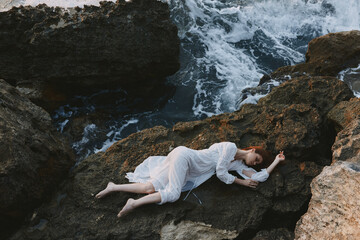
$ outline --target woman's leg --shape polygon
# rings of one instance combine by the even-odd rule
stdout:
[[[112,192],[119,191],[129,192],[136,193],[145,193],[149,194],[155,192],[155,189],[152,183],[148,182],[149,183],[142,183],[122,184],[114,184],[113,182],[109,182],[106,188],[100,192],[96,195],[96,198],[101,198]]]
[[[140,198],[136,200],[129,198],[127,202],[123,208],[118,214],[118,215],[116,216],[121,217],[128,213],[134,209],[138,207],[146,204],[157,203],[161,202],[161,197],[159,192],[155,192],[157,193],[153,193]]]

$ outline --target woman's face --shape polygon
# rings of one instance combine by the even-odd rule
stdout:
[[[250,166],[254,166],[262,163],[263,160],[261,155],[255,152],[255,149],[252,149],[248,154],[246,160],[245,158],[246,165]]]

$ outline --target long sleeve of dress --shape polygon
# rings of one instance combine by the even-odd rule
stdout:
[[[223,142],[219,148],[220,153],[219,156],[220,156],[216,167],[216,176],[222,181],[227,184],[231,184],[235,181],[235,176],[229,173],[229,166],[231,161],[233,160],[237,150],[237,148],[235,144],[230,142]]]
[[[265,168],[258,172],[252,168],[244,164],[243,161],[238,161],[237,164],[236,169],[232,169],[232,170],[236,170],[237,173],[245,179],[251,179],[259,182],[263,182],[267,180],[269,176],[269,174]],[[243,170],[252,171],[255,173],[253,174],[252,174],[251,178],[247,176],[243,173]]]

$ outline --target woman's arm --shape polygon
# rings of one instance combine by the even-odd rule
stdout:
[[[285,156],[283,155],[283,151],[281,151],[276,157],[273,163],[267,168],[262,170],[263,171],[258,172],[251,168],[246,166],[243,164],[237,167],[241,168],[236,171],[245,178],[247,177],[251,179],[246,179],[244,180],[236,178],[234,181],[234,183],[250,187],[256,187],[258,182],[263,182],[267,179],[269,175],[277,165],[279,162],[285,160]],[[246,177],[243,176],[245,175]]]
[[[236,177],[228,172],[229,170],[228,166],[234,157],[236,153],[237,149],[236,145],[233,143],[228,142],[224,142],[220,145],[219,143],[218,147],[220,158],[217,163],[216,168],[216,176],[222,181],[227,184],[232,184]]]
[[[285,156],[283,155],[283,151],[280,151],[280,152],[276,157],[272,164],[266,169],[269,174],[270,174],[277,165],[280,162],[285,160]]]

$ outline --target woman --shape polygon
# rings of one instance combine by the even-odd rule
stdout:
[[[119,212],[118,217],[122,216],[141,205],[153,203],[163,204],[167,202],[174,202],[179,198],[182,191],[192,190],[207,180],[215,173],[220,180],[227,184],[235,183],[241,185],[254,188],[258,185],[258,182],[264,182],[279,162],[286,159],[282,151],[278,154],[273,162],[267,167],[258,172],[248,166],[257,166],[269,160],[271,154],[259,147],[243,149],[238,149],[234,143],[230,142],[214,143],[210,148],[202,150],[194,150],[183,146],[177,147],[170,152],[167,156],[153,156],[148,158],[135,169],[134,173],[127,173],[127,177],[132,184],[116,184],[109,182],[106,188],[97,194],[95,198],[101,198],[111,192],[118,191],[122,191],[136,193],[146,193],[147,195],[138,199],[129,198],[123,209]],[[244,179],[237,178],[227,171],[237,171]]]

